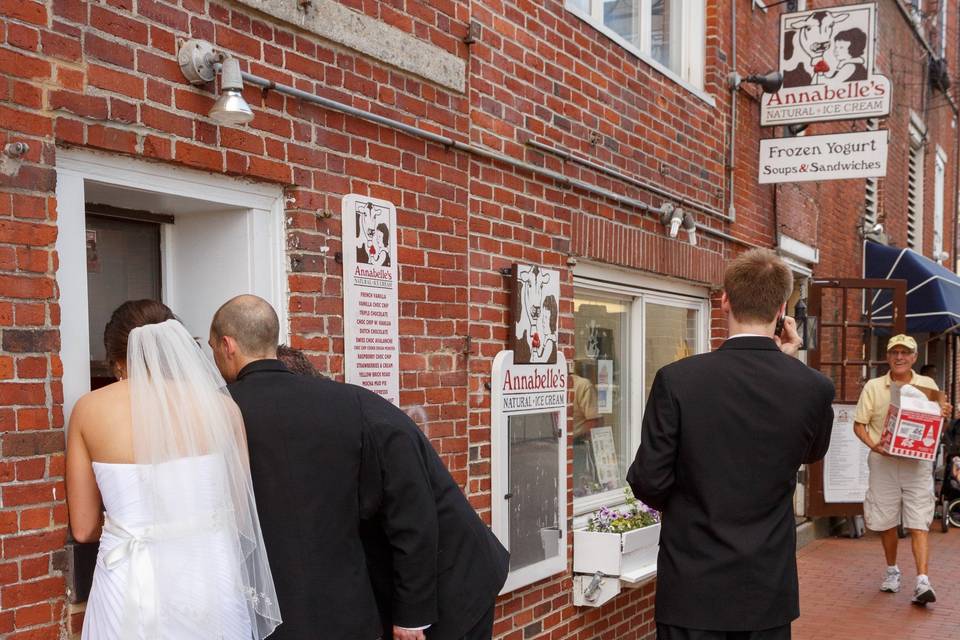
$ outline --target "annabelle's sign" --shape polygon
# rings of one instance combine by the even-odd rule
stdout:
[[[552,364],[535,365],[516,363],[514,353],[509,350],[500,353],[493,366],[492,379],[493,402],[490,409],[496,414],[510,415],[518,413],[565,410],[567,403],[567,391],[568,383],[566,365],[562,352],[557,354],[557,362]]]
[[[891,86],[888,78],[874,73],[876,5],[872,3],[833,7],[781,15],[780,70],[784,78],[783,87],[776,93],[762,95],[761,125],[767,126],[879,117],[889,115],[891,100]]]
[[[392,203],[351,193],[344,197],[342,203],[343,277],[345,378],[347,382],[360,385],[377,393],[399,406],[398,269],[396,261],[396,208]]]

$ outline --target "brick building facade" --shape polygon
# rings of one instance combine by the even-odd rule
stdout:
[[[608,406],[622,466],[633,456],[644,395],[656,366],[723,341],[718,289],[725,260],[751,245],[781,249],[802,275],[860,277],[865,214],[899,245],[906,246],[911,117],[920,124],[921,252],[933,257],[936,161],[943,162],[943,247],[954,265],[958,158],[957,98],[930,85],[929,59],[942,57],[955,78],[960,14],[956,4],[925,3],[916,15],[900,0],[879,1],[878,68],[894,86],[894,108],[878,126],[891,130],[887,177],[872,185],[859,180],[766,186],[757,184],[758,139],[785,133],[759,127],[757,86],[729,90],[728,73],[764,73],[776,69],[780,6],[763,9],[758,2],[664,2],[655,13],[647,2],[617,3],[644,8],[655,27],[631,13],[620,16],[597,0],[376,2],[353,0],[0,0],[0,143],[27,144],[0,157],[0,636],[36,640],[78,632],[83,606],[67,604],[68,536],[64,484],[64,435],[70,407],[91,382],[103,304],[93,279],[111,277],[142,255],[132,250],[112,263],[105,244],[117,221],[149,225],[158,291],[196,335],[205,336],[210,313],[232,294],[252,290],[277,304],[291,345],[305,350],[322,372],[344,374],[340,201],[349,192],[387,200],[397,205],[400,320],[401,405],[417,419],[480,515],[491,515],[491,361],[507,345],[511,293],[501,269],[523,261],[560,270],[559,345],[577,372],[593,337],[610,336],[598,352],[620,387]],[[495,627],[496,638],[643,638],[652,636],[654,581],[648,580],[598,608],[574,607],[570,561],[566,571],[500,596]],[[257,116],[248,126],[218,126],[208,116],[218,88],[188,84],[177,61],[180,45],[193,37],[235,56],[245,72],[412,126],[456,144],[437,143],[390,126],[246,84],[243,94]],[[579,527],[593,508],[611,501],[620,488],[579,482],[581,452],[567,442],[568,525]],[[698,225],[695,247],[683,229],[671,239],[659,213],[666,203],[690,213]],[[811,125],[812,134],[866,129],[866,121]]]

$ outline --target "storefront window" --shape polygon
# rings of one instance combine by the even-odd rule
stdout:
[[[571,434],[573,454],[572,483],[575,515],[583,515],[601,506],[623,503],[626,473],[640,443],[640,427],[645,403],[656,372],[666,364],[707,350],[706,321],[707,307],[704,299],[600,282],[585,278],[576,278],[574,309],[575,329],[575,358],[570,381],[573,391]]]
[[[606,298],[586,293],[575,298],[576,354],[571,382],[574,390],[572,434],[574,455],[573,478],[573,492],[575,498],[611,491],[625,485],[624,453],[630,449],[628,388],[628,348],[631,300],[627,298]]]
[[[656,372],[662,367],[697,352],[697,329],[698,311],[694,309],[655,303],[647,303],[645,309],[646,313],[644,318],[645,338],[644,367],[645,376],[644,385],[644,397],[648,397]]]

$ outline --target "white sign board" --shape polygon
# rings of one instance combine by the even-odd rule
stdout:
[[[834,419],[830,445],[824,460],[823,475],[824,499],[825,503],[863,503],[867,489],[869,472],[867,462],[869,450],[855,435],[853,429],[855,405],[847,404],[833,404]]]
[[[761,126],[767,126],[879,117],[889,115],[891,102],[891,84],[887,78],[873,72],[876,41],[876,3],[817,8],[809,11],[782,14],[780,22],[780,70],[784,78],[783,87],[774,94],[763,93],[761,104]]]
[[[398,268],[396,261],[396,208],[392,203],[354,194],[344,196],[342,203],[342,238],[344,306],[345,380],[376,392],[399,407]]]
[[[513,350],[500,351],[494,359],[491,378],[491,510],[493,531],[511,553],[509,572],[501,593],[509,592],[567,570],[566,526],[567,522],[567,441],[566,432],[568,387],[567,364],[562,352],[558,352],[554,364],[517,364]]]
[[[855,178],[882,177],[886,175],[888,130],[789,138],[773,138],[760,140],[759,183],[765,184],[793,182],[837,180]]]

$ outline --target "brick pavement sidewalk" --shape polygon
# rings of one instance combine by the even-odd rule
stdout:
[[[943,535],[937,525],[930,535],[931,556],[929,574],[938,598],[936,603],[923,608],[910,604],[916,576],[908,537],[900,541],[898,564],[903,574],[902,590],[897,594],[881,593],[879,587],[885,565],[878,535],[869,533],[862,539],[833,538],[814,541],[797,553],[800,582],[801,616],[793,625],[793,640],[960,640],[960,530],[954,529]]]

